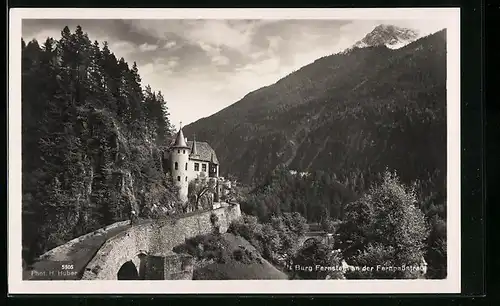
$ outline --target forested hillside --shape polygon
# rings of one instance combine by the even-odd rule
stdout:
[[[41,45],[35,40],[28,42],[22,41],[22,162],[23,222],[23,258],[28,261],[46,250],[73,238],[117,221],[128,219],[131,209],[144,216],[155,212],[151,207],[164,205],[163,211],[174,211],[176,207],[176,196],[175,189],[163,174],[161,146],[169,142],[172,133],[167,110],[161,92],[154,92],[149,86],[141,87],[141,80],[136,63],[130,66],[123,58],[117,59],[106,43],[92,42],[79,26],[73,34],[67,27],[62,30],[60,40],[49,38]]]
[[[334,174],[341,184],[353,179],[371,181],[387,168],[396,170],[404,183],[417,180],[437,182],[437,191],[444,193],[446,166],[446,29],[432,35],[420,39],[402,48],[393,50],[383,46],[355,48],[349,51],[321,58],[273,84],[250,93],[241,100],[214,115],[199,120],[185,127],[185,133],[194,134],[212,144],[221,162],[221,174],[232,173],[245,183],[261,182],[268,172],[283,163],[296,171],[312,172],[318,170]]]
[[[258,217],[261,221],[266,222],[270,220],[272,216],[277,216],[283,213],[298,212],[310,222],[323,222],[325,218],[342,219],[343,212],[343,208],[346,204],[356,200],[360,196],[351,188],[355,185],[344,185],[337,182],[335,176],[322,171],[316,171],[308,175],[302,175],[291,172],[285,167],[281,166],[269,174],[261,185],[251,191],[241,203],[241,207],[244,212]],[[359,182],[360,185],[366,182]],[[362,189],[355,188],[357,191]]]

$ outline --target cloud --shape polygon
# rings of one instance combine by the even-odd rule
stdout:
[[[139,46],[139,50],[145,52],[150,51],[154,51],[158,49],[158,45],[145,43]]]
[[[217,46],[214,46],[210,44],[200,41],[198,44],[200,48],[208,54],[212,55],[216,55],[220,54],[221,50],[221,48]]]
[[[115,53],[117,56],[121,57],[125,57],[131,53],[137,50],[137,49],[136,45],[135,45],[130,42],[126,41],[111,41],[108,46],[111,52]],[[103,39],[105,40],[100,40],[103,41],[110,41],[107,39]]]
[[[218,92],[222,91],[227,88],[225,84],[218,84],[214,86],[213,89],[214,92]]]
[[[240,71],[247,72],[257,75],[255,76],[263,76],[269,74],[274,73],[279,70],[280,66],[280,61],[279,57],[274,57],[276,58],[270,58],[254,63],[248,64],[242,67],[243,68],[238,68],[237,71],[242,72]]]
[[[172,69],[178,66],[179,64],[179,58],[175,57],[173,57],[171,58],[166,60],[166,62],[164,64],[167,69]]]
[[[243,25],[241,24],[231,24],[227,21],[223,20],[208,20],[203,21],[202,25],[194,28],[189,31],[187,37],[192,41],[204,42],[204,43],[219,47],[222,46],[229,48],[238,50],[243,52],[249,50],[254,32],[254,27],[250,24]]]
[[[267,39],[269,43],[269,50],[273,52],[277,52],[280,47],[284,39],[278,36],[269,36],[271,37],[267,37]]]
[[[27,40],[29,40],[36,39],[40,45],[44,43],[46,39],[50,37],[55,39],[59,39],[61,36],[61,30],[49,29],[41,29],[43,30],[36,31],[32,31],[28,34],[22,36]]]
[[[250,57],[254,60],[256,60],[266,55],[267,52],[263,51],[256,51],[258,52],[254,52],[250,54]]]
[[[142,77],[146,77],[152,74],[154,71],[155,64],[151,63],[147,63],[149,64],[141,65],[138,68],[139,73]]]
[[[176,41],[169,41],[165,43],[163,47],[165,49],[169,49],[175,47],[177,45]]]
[[[156,58],[151,62],[138,66],[139,73],[145,82],[143,84],[152,83],[149,81],[157,82],[155,81],[169,75],[173,74],[175,70],[179,65],[179,57],[171,57],[169,58]],[[160,86],[153,90],[158,90],[164,86]],[[149,84],[152,86],[154,84]]]
[[[230,62],[229,58],[226,57],[221,55],[216,56],[212,57],[212,62],[217,65],[228,65]]]
[[[212,63],[216,65],[223,66],[227,65],[230,63],[230,59],[226,56],[222,55],[222,48],[217,46],[212,45],[204,42],[199,42],[199,46],[206,54],[210,59]]]
[[[253,36],[258,25],[256,22],[224,20],[185,20],[146,20],[130,21],[129,24],[136,31],[154,36],[159,39],[168,39],[174,36],[181,37],[192,44],[199,44],[201,43],[218,47],[225,47],[242,51],[246,51],[250,48]]]

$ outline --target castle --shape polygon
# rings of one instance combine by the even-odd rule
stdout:
[[[202,178],[207,178],[216,182],[216,189],[215,202],[219,202],[220,196],[223,192],[223,186],[227,185],[222,177],[219,177],[219,163],[215,152],[211,146],[205,142],[195,141],[197,140],[189,141],[184,136],[181,126],[173,143],[169,148],[167,155],[163,157],[167,159],[171,175],[174,181],[179,188],[179,199],[184,202],[188,201],[188,188],[191,181]]]

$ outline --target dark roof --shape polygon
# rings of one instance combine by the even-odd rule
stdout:
[[[197,142],[195,141],[192,142],[191,151],[191,155],[195,156],[198,155],[197,146]]]
[[[176,137],[175,141],[172,147],[179,148],[189,148],[186,143],[185,138],[183,134],[182,129],[179,129],[179,130]]]
[[[197,155],[190,155],[190,158],[193,159],[202,160],[200,161],[215,162],[213,163],[218,164],[218,162],[215,151],[213,149],[207,142],[204,142],[196,141],[196,145]],[[192,147],[193,143],[193,141],[188,141],[187,143],[189,147]],[[212,160],[212,155],[213,157],[213,161]]]

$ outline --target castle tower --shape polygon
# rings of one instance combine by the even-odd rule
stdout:
[[[176,136],[175,142],[171,148],[170,154],[171,168],[172,177],[175,183],[179,188],[179,198],[185,203],[188,199],[188,186],[189,182],[188,173],[188,166],[190,151],[185,138],[182,131],[182,126],[181,126]]]

